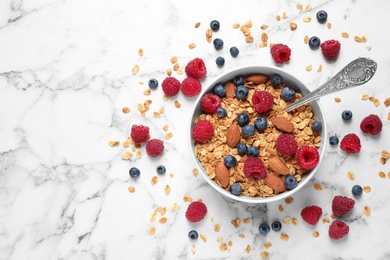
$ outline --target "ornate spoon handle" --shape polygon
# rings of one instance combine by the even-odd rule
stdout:
[[[325,83],[299,100],[287,106],[284,110],[288,112],[304,104],[320,98],[325,95],[361,85],[367,82],[372,78],[376,71],[377,67],[377,63],[371,59],[365,58],[359,58],[354,60],[347,65],[339,72],[333,77]]]

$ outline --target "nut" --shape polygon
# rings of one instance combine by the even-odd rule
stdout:
[[[222,187],[224,187],[228,186],[229,182],[229,171],[228,169],[222,161],[220,161],[216,163],[215,168],[216,179]]]
[[[277,157],[273,157],[268,159],[268,167],[276,173],[279,174],[284,175],[289,174],[289,169],[286,164],[281,158]]]
[[[233,82],[228,82],[225,84],[226,98],[234,98],[235,96],[235,90],[236,88]]]
[[[246,82],[252,82],[252,83],[257,85],[259,84],[263,84],[267,82],[268,80],[267,76],[263,75],[259,75],[261,74],[257,75],[252,75],[246,78]]]
[[[226,143],[229,147],[234,148],[236,147],[239,142],[241,137],[240,130],[239,126],[236,124],[232,124],[229,128],[226,134]]]
[[[286,188],[285,188],[283,179],[273,174],[269,174],[269,172],[266,177],[264,179],[265,183],[276,192],[278,192],[278,193],[286,191]]]
[[[284,117],[283,116],[279,116],[271,119],[271,121],[275,127],[282,131],[289,133],[291,133],[294,131],[294,127],[293,123],[288,120]]]

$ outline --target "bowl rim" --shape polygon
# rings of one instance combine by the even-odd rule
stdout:
[[[247,65],[245,66],[240,66],[225,72],[214,78],[200,94],[196,99],[192,109],[192,113],[190,117],[188,128],[189,132],[188,137],[190,151],[192,158],[195,163],[198,170],[206,181],[211,186],[222,195],[234,201],[239,202],[251,203],[256,204],[274,202],[288,197],[297,192],[309,182],[316,173],[323,159],[326,147],[327,126],[324,111],[319,100],[312,101],[311,103],[318,107],[322,124],[321,137],[321,141],[319,150],[320,160],[317,166],[304,175],[296,188],[284,192],[271,197],[253,197],[241,195],[237,196],[232,194],[209,177],[203,167],[192,148],[194,147],[194,143],[191,132],[194,122],[195,117],[194,115],[197,107],[199,106],[202,96],[207,93],[218,83],[227,82],[222,79],[242,75],[247,75],[257,73],[259,74],[270,75],[267,71],[272,71],[272,74],[279,73],[282,77],[287,75],[290,78],[286,81],[291,81],[295,83],[296,87],[300,88],[304,88],[305,92],[309,93],[310,91],[304,83],[286,70],[274,66],[258,65]],[[261,71],[266,71],[265,73]]]

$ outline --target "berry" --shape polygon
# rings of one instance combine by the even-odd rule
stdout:
[[[155,158],[161,155],[164,150],[164,145],[162,141],[158,139],[150,139],[146,144],[146,152],[150,158]]]
[[[227,110],[225,108],[219,107],[217,110],[217,114],[219,118],[222,118],[226,116],[227,114]]]
[[[203,202],[199,201],[194,201],[190,203],[185,213],[185,215],[188,221],[192,222],[192,223],[201,221],[205,216],[207,213],[207,208],[205,204]]]
[[[239,143],[238,143],[236,147],[237,149],[238,154],[242,156],[247,153],[247,148],[245,144],[241,142]]]
[[[202,86],[199,80],[191,77],[188,77],[183,80],[181,84],[181,90],[183,94],[187,97],[193,97],[198,96],[202,89]]]
[[[339,220],[336,220],[332,222],[332,223],[329,227],[328,233],[331,239],[336,240],[338,240],[342,238],[348,234],[349,232],[349,226],[345,223],[344,222]]]
[[[312,130],[315,132],[320,132],[322,128],[322,123],[319,121],[314,121],[311,125]]]
[[[190,230],[192,231],[189,231],[188,236],[190,239],[195,240],[198,238],[198,232],[194,230]]]
[[[239,53],[239,49],[236,47],[234,46],[229,49],[231,50],[229,50],[232,57],[237,57]]]
[[[339,138],[335,135],[329,137],[329,141],[330,145],[334,146],[338,144],[339,142]]]
[[[287,190],[291,190],[297,187],[298,183],[297,179],[293,176],[292,175],[288,175],[284,180],[284,186],[285,186]]]
[[[244,84],[244,78],[240,76],[237,76],[233,78],[233,83],[235,86],[239,86]]]
[[[193,137],[195,141],[202,143],[203,143],[209,140],[214,134],[214,128],[211,122],[207,120],[199,120],[195,125],[192,130],[192,137]]]
[[[339,41],[335,40],[327,40],[320,45],[322,53],[325,59],[329,61],[333,61],[336,60],[340,51],[341,45]]]
[[[234,167],[237,163],[237,159],[232,155],[228,155],[224,157],[223,161],[226,167],[230,168]]]
[[[188,62],[185,68],[185,71],[188,77],[191,77],[196,79],[200,79],[206,76],[207,72],[207,70],[204,62],[203,59],[199,58],[196,58]]]
[[[248,95],[249,91],[247,87],[243,85],[239,85],[239,87],[238,85],[235,91],[235,94],[237,98],[242,100],[246,100],[246,99]]]
[[[258,148],[257,148],[253,146],[249,146],[247,149],[247,153],[249,157],[250,156],[257,157],[259,155],[259,151]]]
[[[273,45],[270,50],[271,54],[272,57],[277,64],[281,64],[290,60],[291,50],[287,45],[282,44],[278,43],[278,44]]]
[[[361,186],[359,185],[354,185],[352,188],[352,194],[357,197],[360,197],[362,194],[363,190]]]
[[[325,23],[327,20],[328,15],[326,11],[322,10],[321,10],[317,12],[316,17],[319,23]]]
[[[219,31],[220,27],[220,25],[219,21],[215,20],[212,20],[210,23],[210,27],[213,32],[215,32]]]
[[[220,56],[216,58],[216,63],[218,67],[220,67],[224,66],[225,62],[225,59],[222,57]]]
[[[284,87],[282,90],[281,94],[281,98],[286,101],[290,101],[294,99],[296,94],[295,90],[289,87]]]
[[[265,91],[255,91],[252,97],[252,102],[255,109],[258,113],[262,113],[266,112],[272,108],[274,99],[273,96],[269,92]]]
[[[355,202],[353,199],[343,196],[337,195],[339,196],[335,196],[332,201],[332,209],[333,213],[337,216],[340,216],[348,214],[352,209],[354,206]]]
[[[275,142],[275,147],[278,152],[284,155],[291,155],[295,154],[298,148],[298,145],[296,141],[292,135],[288,134],[280,134],[282,135],[278,136]]]
[[[169,97],[172,97],[178,94],[179,91],[181,86],[180,82],[176,78],[169,76],[164,79],[161,85],[164,93]]]
[[[153,79],[149,79],[148,84],[149,88],[153,90],[157,89],[158,85],[158,81],[156,79],[152,78]]]
[[[139,168],[133,167],[129,170],[129,174],[131,178],[138,178],[140,175],[140,170],[138,169]]]
[[[244,163],[243,171],[246,177],[249,178],[262,178],[266,177],[267,173],[266,168],[262,160],[258,157],[248,157]]]
[[[377,115],[371,114],[370,115],[366,117],[361,121],[360,128],[363,132],[363,133],[373,135],[377,135],[381,132],[382,128],[383,125],[381,120]]]
[[[246,113],[246,112],[242,112],[238,114],[236,119],[237,123],[241,126],[247,125],[248,124],[250,119],[249,114]]]
[[[246,126],[242,127],[242,134],[244,137],[248,137],[253,135],[255,130],[255,127],[252,125],[244,125]]]
[[[278,74],[273,74],[271,77],[271,85],[274,87],[276,87],[280,85],[281,83],[282,85],[282,77]]]
[[[314,49],[318,49],[321,43],[320,39],[316,36],[312,36],[309,40],[309,42],[308,43],[310,48],[314,50]]]
[[[202,111],[208,114],[212,114],[216,112],[217,112],[217,110],[221,105],[221,103],[222,101],[220,97],[212,93],[208,93],[203,96],[201,100],[201,107]]]
[[[226,90],[224,86],[220,83],[216,84],[213,88],[213,93],[217,95],[222,98],[225,97],[226,93]]]
[[[313,206],[308,206],[302,209],[301,214],[302,219],[307,223],[314,226],[315,225],[319,222],[318,221],[322,214],[322,208],[319,207],[315,205],[311,205]]]
[[[267,225],[269,224],[263,223],[259,226],[259,230],[260,234],[265,235],[270,231],[270,227]]]
[[[213,41],[214,48],[217,50],[221,50],[223,48],[223,44],[224,44],[223,40],[219,38],[215,38]]]
[[[263,117],[261,117],[257,118],[254,122],[254,125],[256,129],[260,132],[264,132],[267,126],[267,119]]]
[[[345,151],[346,153],[353,154],[359,153],[361,148],[360,138],[355,134],[353,133],[351,133],[344,136],[340,143],[340,146],[341,150]]]
[[[298,149],[297,154],[297,160],[300,167],[307,170],[315,168],[319,162],[320,157],[318,151],[315,147],[309,146],[303,146]]]
[[[241,194],[242,189],[240,184],[239,183],[235,183],[231,185],[230,188],[230,193],[237,196]]]
[[[342,118],[344,121],[348,121],[352,119],[353,115],[353,113],[349,110],[344,110],[342,113]]]
[[[282,227],[282,225],[280,221],[274,221],[271,225],[272,230],[276,231],[280,231]]]
[[[149,136],[149,127],[142,125],[132,125],[131,131],[130,135],[133,141],[138,144],[142,143],[148,140]]]
[[[166,169],[165,166],[162,165],[158,165],[156,168],[156,172],[161,175],[166,173]]]

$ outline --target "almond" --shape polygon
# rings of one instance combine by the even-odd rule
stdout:
[[[236,147],[239,142],[241,138],[240,129],[238,125],[236,124],[232,124],[229,128],[226,135],[226,142],[229,147],[234,148]]]
[[[286,164],[281,158],[277,157],[273,157],[268,159],[268,167],[276,173],[279,174],[284,175],[289,174],[289,169]]]
[[[294,127],[293,123],[288,120],[284,117],[283,116],[279,116],[271,119],[271,121],[275,127],[282,131],[289,133],[291,133],[294,131]]]
[[[268,80],[267,76],[263,75],[259,75],[261,74],[257,75],[252,75],[246,78],[246,82],[252,82],[252,83],[257,85],[259,84],[263,84],[267,82]]]
[[[234,98],[235,96],[235,92],[236,88],[233,82],[228,82],[225,84],[226,98]]]
[[[222,161],[218,161],[215,166],[215,178],[222,187],[227,187],[229,183],[229,170]]]
[[[273,174],[268,173],[266,177],[264,179],[265,183],[277,193],[283,192],[286,191],[286,188],[285,188],[283,179]]]

